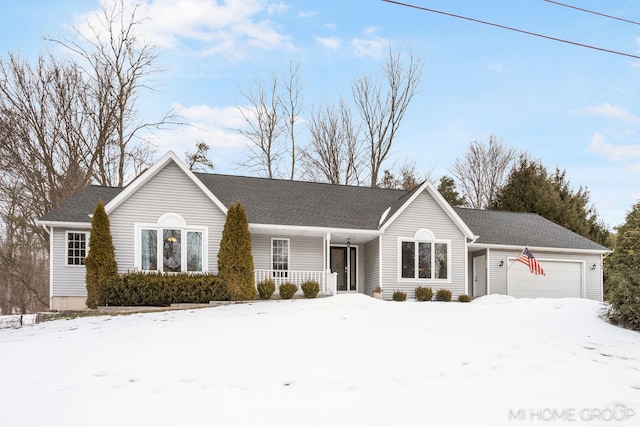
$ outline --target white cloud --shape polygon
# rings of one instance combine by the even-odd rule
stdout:
[[[197,140],[202,140],[212,147],[238,149],[243,149],[246,144],[245,138],[236,133],[234,129],[240,128],[243,124],[242,114],[236,106],[220,107],[212,107],[208,105],[202,105],[184,106],[178,103],[174,105],[174,110],[187,125],[168,131],[159,132],[154,140],[154,144],[158,147],[161,153],[178,145],[187,149],[192,148]]]
[[[383,37],[375,36],[377,37],[367,39],[363,38],[356,38],[352,39],[352,46],[354,50],[355,55],[359,57],[371,57],[376,59],[380,59],[385,51],[389,43],[388,40],[381,38]]]
[[[608,103],[603,104],[603,105],[587,107],[580,111],[584,114],[593,115],[597,115],[621,120],[636,124],[640,124],[640,118],[629,112],[623,108],[618,106],[614,106]]]
[[[341,46],[341,42],[342,43],[340,39],[336,37],[315,37],[315,40],[319,43],[324,47],[330,49],[337,49]]]
[[[298,13],[298,17],[303,18],[310,18],[317,15],[317,13],[313,11],[299,11]]]
[[[618,145],[610,143],[606,140],[605,136],[598,132],[596,132],[591,139],[588,150],[599,154],[611,161],[618,163],[631,164],[630,169],[635,170],[640,170],[640,145],[636,144],[624,144]]]
[[[267,19],[267,15],[283,13],[288,7],[283,3],[268,3],[264,0],[227,0],[221,4],[215,0],[143,0],[138,13],[139,18],[146,17],[150,18],[140,28],[140,35],[160,48],[179,49],[184,53],[199,56],[218,54],[231,59],[239,59],[249,54],[248,48],[269,49],[290,49],[292,44],[289,36],[278,31],[274,23]],[[78,23],[82,27],[87,28],[85,20],[95,23],[95,12],[79,17]],[[103,0],[103,3],[113,4],[114,0]]]
[[[267,10],[270,15],[277,14],[281,14],[285,13],[288,9],[288,6],[284,3],[282,2],[278,2],[280,3],[270,3],[267,9]]]
[[[372,27],[368,27],[361,33],[366,36],[367,35],[371,35],[378,31],[379,28],[374,26]]]

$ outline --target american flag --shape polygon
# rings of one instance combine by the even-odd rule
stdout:
[[[518,258],[517,260],[529,267],[530,272],[536,275],[541,275],[546,276],[544,271],[534,256],[529,250],[528,248],[525,248]]]

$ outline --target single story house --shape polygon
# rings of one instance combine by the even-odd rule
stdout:
[[[389,300],[395,290],[404,290],[411,299],[417,286],[450,289],[454,298],[461,294],[476,296],[494,293],[525,297],[579,297],[599,300],[603,298],[602,260],[608,249],[534,214],[452,208],[429,181],[409,191],[191,172],[174,153],[170,152],[125,187],[88,186],[38,221],[50,234],[50,292],[52,309],[84,309],[86,296],[84,259],[87,253],[92,214],[98,201],[103,200],[109,218],[119,272],[146,271],[179,272],[216,272],[218,250],[228,205],[240,201],[246,210],[251,234],[256,282],[266,278],[297,283],[310,279],[318,280],[323,293],[357,292],[372,295],[377,286],[382,288],[382,297]],[[534,276],[517,258],[526,246],[531,250],[546,272],[546,276]]]

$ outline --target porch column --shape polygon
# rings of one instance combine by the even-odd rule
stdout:
[[[327,280],[327,276],[330,271],[330,250],[331,234],[327,232],[324,237],[324,246],[323,250],[324,260],[325,268],[324,266],[323,283],[324,290],[325,296],[327,293],[327,287],[328,285]]]

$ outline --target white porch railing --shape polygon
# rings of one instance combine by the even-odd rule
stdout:
[[[322,271],[299,271],[291,270],[287,271],[265,270],[254,270],[255,286],[261,281],[268,279],[272,279],[276,285],[276,289],[283,283],[290,282],[299,286],[306,281],[312,280],[319,283],[321,291],[324,295],[336,295],[337,283],[337,273],[326,272]],[[302,292],[300,288],[298,292]]]

